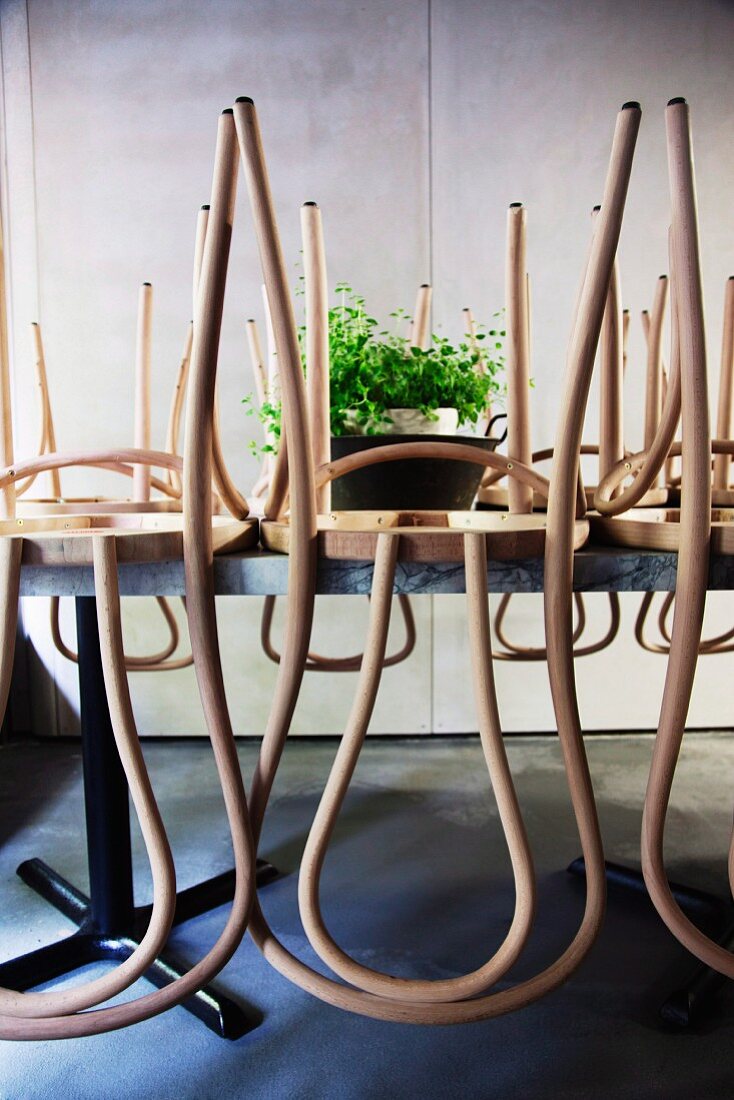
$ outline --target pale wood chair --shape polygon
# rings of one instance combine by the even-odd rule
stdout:
[[[726,281],[724,305],[721,364],[717,408],[717,439],[712,441],[713,465],[712,492],[712,520],[717,531],[719,526],[726,527],[732,517],[728,510],[734,503],[734,490],[729,486],[731,455],[725,444],[731,440],[732,380],[734,376],[734,276]],[[645,593],[635,623],[635,636],[640,646],[650,652],[665,655],[669,653],[671,640],[669,622],[675,599],[673,592],[665,594],[658,611],[657,626],[661,641],[651,640],[645,632],[654,601],[654,593]],[[734,627],[714,637],[700,640],[699,655],[723,654],[734,651],[734,645],[729,644],[734,637]],[[674,444],[664,466],[668,471],[674,458],[680,453],[680,444]],[[673,478],[665,477],[680,489],[680,476]]]
[[[306,410],[307,401],[285,267],[282,259],[254,103],[245,97],[235,103],[235,115],[279,356],[289,483],[289,514],[285,515],[285,493],[271,498],[260,532],[265,547],[289,554],[288,616],[275,696],[252,786],[250,803],[253,832],[257,840],[299,691],[310,640],[318,556],[341,557],[375,562],[370,623],[354,706],[307,843],[299,879],[299,904],[311,946],[347,986],[305,965],[280,942],[255,901],[250,927],[255,942],[276,969],[302,988],[343,1009],[386,1020],[438,1024],[475,1021],[520,1008],[557,987],[574,971],[593,943],[603,920],[605,892],[603,853],[576,705],[571,637],[573,551],[586,540],[587,522],[574,516],[579,504],[577,475],[583,416],[582,399],[591,372],[618,240],[640,114],[639,104],[627,104],[618,117],[608,176],[569,351],[567,388],[556,446],[556,463],[547,513],[317,513],[317,495],[332,479],[369,463],[429,454],[475,462],[504,471],[528,490],[548,494],[548,481],[522,462],[454,444],[390,445],[316,467]],[[431,982],[398,978],[369,969],[348,956],[331,938],[319,906],[319,879],[327,847],[365,735],[380,680],[397,562],[458,560],[465,564],[473,678],[482,742],[512,860],[517,892],[516,911],[503,944],[481,968],[463,977]],[[504,751],[493,684],[487,591],[487,558],[535,557],[545,554],[548,665],[573,806],[588,867],[587,900],[581,926],[569,946],[550,966],[507,990],[487,993],[519,956],[529,933],[535,902],[532,857]]]
[[[710,440],[703,298],[700,269],[696,202],[688,107],[684,99],[671,99],[666,116],[672,218],[671,273],[674,320],[670,387],[657,434],[648,449],[633,457],[630,464],[636,479],[617,497],[610,501],[610,493],[631,471],[617,466],[599,488],[598,503],[604,510],[603,518],[594,521],[607,540],[619,545],[678,551],[675,594],[676,608],[670,639],[665,685],[645,799],[641,843],[643,876],[654,905],[677,940],[710,968],[734,978],[734,956],[695,926],[675,900],[668,881],[664,855],[664,832],[672,785],[685,728],[700,647],[708,577],[710,554],[734,554],[734,526],[728,513],[712,508],[712,454],[730,456],[734,451],[731,440]],[[629,500],[658,475],[668,455],[682,457],[681,508],[621,515],[620,501]],[[668,407],[672,388],[679,390],[682,415],[682,441],[672,444],[677,419]],[[734,847],[730,839],[728,869],[729,886],[734,885]]]
[[[30,499],[24,495],[37,478],[37,473],[25,479],[16,490],[16,515],[22,518],[57,515],[162,512],[181,511],[180,480],[176,471],[167,469],[165,481],[153,476],[149,466],[141,466],[142,476],[136,478],[136,466],[118,463],[109,465],[113,471],[133,478],[133,493],[130,498],[118,499],[101,496],[69,498],[62,495],[60,468],[49,469],[51,497]],[[135,384],[135,444],[137,448],[150,449],[150,376],[153,290],[149,283],[143,283],[139,291]],[[156,602],[167,628],[168,639],[163,649],[150,654],[125,657],[128,671],[159,672],[189,667],[194,662],[191,654],[173,656],[179,646],[180,634],[177,621],[169,601],[163,597],[156,597]],[[41,328],[35,321],[30,327],[40,414],[40,439],[37,454],[41,456],[56,453],[56,437]],[[59,597],[51,597],[49,611],[51,635],[55,647],[69,662],[78,663],[78,654],[62,639]],[[174,393],[174,406],[191,353],[193,323],[188,326],[187,339]],[[173,408],[167,436],[167,450],[176,455],[178,426],[173,423]],[[151,498],[151,489],[159,490],[158,498]]]
[[[507,391],[508,457],[525,455],[526,463],[534,467],[553,458],[553,447],[531,452],[530,381],[530,302],[529,279],[526,273],[526,211],[521,203],[512,203],[508,209],[506,251]],[[600,475],[624,454],[622,439],[622,398],[624,326],[616,258],[606,300],[601,334],[600,443],[592,445],[582,444],[581,455],[598,455]],[[512,599],[511,592],[501,595],[493,621],[493,629],[499,645],[492,650],[494,659],[510,662],[546,660],[546,647],[519,644],[508,637],[505,621]],[[612,644],[618,633],[620,622],[620,606],[617,592],[608,594],[610,614],[609,625],[602,638],[579,645],[587,625],[584,597],[574,592],[576,623],[573,636],[575,658],[596,654]],[[542,496],[519,495],[511,483],[506,489],[497,484],[500,474],[490,470],[484,476],[477,497],[480,506],[493,508],[520,507],[525,511],[542,510],[547,506]],[[587,505],[595,490],[584,486]]]
[[[257,521],[212,515],[214,384],[239,157],[231,110],[221,115],[218,131],[209,229],[203,252],[201,284],[195,313],[184,460],[167,453],[132,448],[47,455],[8,465],[0,472],[0,503],[8,516],[0,526],[0,630],[0,713],[5,710],[11,676],[21,563],[90,563],[94,569],[104,676],[114,733],[146,845],[154,883],[153,911],[148,931],[134,954],[114,970],[79,986],[41,993],[0,990],[0,1037],[10,1039],[52,1039],[96,1034],[143,1020],[177,1004],[208,983],[232,956],[245,930],[255,887],[255,860],[244,791],[218,661],[218,639],[214,609],[212,563],[214,554],[252,546],[257,540]],[[236,894],[225,927],[208,953],[183,976],[167,986],[122,1004],[83,1012],[123,991],[142,975],[167,938],[175,908],[175,869],[140,748],[127,683],[121,626],[117,565],[120,561],[142,563],[184,557],[190,635],[201,699],[222,788],[235,857]],[[14,485],[25,476],[75,465],[137,465],[175,471],[183,481],[184,515],[156,514],[78,515],[14,518]],[[0,354],[7,365],[7,341],[1,340]]]
[[[329,330],[328,325],[328,282],[321,208],[314,202],[306,202],[301,209],[306,326],[306,389],[307,409],[315,466],[320,467],[329,463],[331,455]],[[400,593],[396,598],[403,622],[404,639],[401,646],[383,659],[382,668],[393,667],[405,661],[414,651],[416,640],[415,620],[409,597]],[[430,314],[432,289],[427,283],[419,286],[410,335],[411,344],[426,349],[430,339]],[[308,650],[305,671],[336,672],[354,672],[360,669],[364,654],[358,653],[334,658]],[[275,663],[280,663],[281,655],[272,640],[272,626],[278,597],[270,595],[264,598],[261,620],[261,646],[266,656]],[[268,361],[272,363],[277,357],[273,344],[272,327],[267,295],[264,294],[269,348]],[[331,504],[328,482],[317,493],[317,505],[320,512],[328,512]],[[254,372],[257,381],[259,340],[250,338]],[[286,467],[281,483],[283,494],[288,492],[288,472]],[[272,503],[265,505],[265,512],[274,507]],[[271,370],[269,385],[273,386]]]
[[[163,481],[152,476],[149,467],[118,463],[110,466],[115,472],[133,477],[132,498],[118,499],[99,496],[88,498],[62,498],[59,469],[50,470],[52,497],[39,500],[24,499],[18,510],[18,515],[29,516],[98,512],[104,514],[181,511],[181,481],[177,470],[169,469]],[[153,310],[153,287],[147,282],[140,287],[136,341],[134,443],[137,448],[151,447],[151,377]],[[179,626],[170,603],[164,596],[155,599],[167,628],[168,639],[163,649],[149,654],[126,656],[127,671],[160,672],[185,669],[193,664],[193,654],[176,655],[180,639]],[[213,480],[218,494],[213,499],[213,511],[218,512],[223,501],[229,513],[243,519],[248,513],[248,505],[234,485],[225,464],[220,438],[218,413],[215,405],[213,452],[214,457]],[[40,325],[33,323],[32,328],[35,368],[41,414],[41,442],[38,454],[56,451],[55,434]],[[193,339],[193,320],[188,326],[172,395],[166,437],[166,451],[177,455]],[[196,226],[193,273],[194,309],[201,268],[210,206],[206,204],[199,209]],[[51,636],[56,649],[69,661],[78,663],[78,654],[63,640],[60,621],[60,598],[51,596],[49,612]],[[34,474],[15,493],[19,497],[35,480]],[[159,497],[151,498],[151,489],[158,489]]]

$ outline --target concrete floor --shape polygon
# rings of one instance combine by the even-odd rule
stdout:
[[[263,1014],[262,1024],[236,1043],[219,1040],[181,1008],[124,1032],[69,1043],[6,1043],[0,1046],[0,1097],[76,1100],[246,1097],[250,1100],[374,1100],[392,1098],[635,1098],[731,1097],[734,1093],[734,994],[727,988],[720,997],[717,1014],[693,1033],[665,1031],[657,1019],[657,1007],[691,965],[646,901],[612,889],[605,931],[590,957],[567,986],[520,1013],[481,1024],[433,1029],[383,1024],[341,1013],[294,988],[269,968],[247,940],[218,980],[225,989]],[[324,908],[336,939],[363,960],[396,973],[443,977],[473,968],[492,950],[513,907],[507,863],[476,739],[369,741],[325,871]],[[0,748],[0,875],[3,899],[0,950],[5,959],[67,934],[71,926],[14,877],[17,863],[37,854],[81,887],[86,887],[78,746],[45,742]],[[511,976],[521,979],[562,949],[580,917],[582,886],[563,871],[579,849],[567,803],[557,745],[549,738],[510,739],[508,749],[535,850],[540,883],[538,915],[531,943]],[[669,830],[670,867],[678,879],[723,892],[730,821],[734,738],[726,734],[694,734],[687,737]],[[211,758],[205,743],[148,743],[145,751],[172,840],[182,888],[228,867],[229,856]],[[592,737],[588,746],[609,857],[634,863],[651,741],[648,736]],[[295,741],[289,746],[271,808],[263,851],[284,871],[294,871],[334,747],[334,743]],[[262,890],[263,903],[275,928],[291,949],[313,959],[297,920],[295,875],[286,875]],[[194,960],[216,936],[225,916],[223,908],[183,926],[174,935],[177,953]],[[148,900],[149,882],[136,832],[138,901]],[[244,773],[249,776],[257,746],[245,742],[239,751]]]

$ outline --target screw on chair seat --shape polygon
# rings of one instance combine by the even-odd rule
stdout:
[[[379,535],[388,529],[400,529],[398,560],[419,562],[464,561],[464,536],[466,532],[484,532],[488,557],[495,560],[516,560],[542,556],[545,549],[546,513],[515,514],[500,512],[356,511],[352,512],[334,512],[317,517],[318,552],[321,557],[345,560],[374,561]],[[261,524],[261,542],[267,549],[281,553],[289,553],[291,529],[288,522],[263,520]],[[580,549],[588,539],[589,525],[586,520],[577,520],[574,525],[574,549]]]

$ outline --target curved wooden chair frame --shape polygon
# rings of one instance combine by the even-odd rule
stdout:
[[[635,639],[641,647],[651,653],[666,655],[670,653],[671,634],[668,622],[675,599],[674,593],[670,592],[665,594],[658,613],[657,622],[658,629],[663,642],[650,641],[645,632],[653,601],[654,593],[649,592],[644,595],[635,623]],[[734,638],[734,627],[712,638],[702,639],[699,645],[699,655],[704,656],[734,652],[734,644],[729,644]]]
[[[88,513],[181,511],[181,477],[176,467],[168,467],[165,480],[153,478],[147,466],[126,466],[116,463],[108,467],[116,472],[127,473],[133,477],[133,499],[121,501],[104,498],[62,500],[59,472],[57,467],[50,468],[52,499],[24,501],[21,510],[25,516]],[[152,286],[144,282],[139,295],[136,360],[135,419],[136,446],[150,449],[150,374],[152,319]],[[156,601],[168,630],[168,641],[163,649],[152,654],[126,657],[127,671],[159,672],[185,669],[193,664],[193,654],[172,657],[179,645],[179,628],[170,602],[164,597],[157,597]],[[36,380],[40,396],[41,424],[39,456],[56,452],[55,434],[40,325],[33,323],[32,331]],[[186,387],[193,343],[193,320],[187,327],[186,339],[174,386],[166,435],[166,452],[177,455]],[[215,410],[214,479],[218,492],[231,514],[242,518],[247,515],[247,504],[233,485],[224,463]],[[195,308],[210,206],[205,204],[199,211],[196,229],[193,283]],[[61,634],[59,597],[51,597],[49,612],[51,636],[58,653],[77,664],[79,655],[65,643]],[[33,473],[16,488],[16,498],[26,492],[39,473]],[[150,488],[158,488],[164,495],[162,499],[150,500]],[[220,510],[218,499],[214,511]]]
[[[0,710],[5,710],[11,673],[21,561],[91,561],[94,566],[104,675],[114,733],[144,837],[154,881],[153,913],[145,937],[132,956],[113,971],[80,986],[40,994],[0,990],[0,1037],[11,1039],[53,1039],[97,1034],[144,1020],[181,1002],[209,982],[231,957],[245,932],[255,888],[255,861],[246,800],[222,686],[213,598],[212,558],[218,544],[231,548],[257,537],[257,521],[233,522],[211,516],[213,405],[216,367],[238,164],[237,147],[231,110],[220,118],[214,174],[211,225],[204,251],[201,292],[196,312],[183,477],[185,500],[183,516],[124,515],[5,520],[0,533],[0,589],[1,593]],[[201,698],[222,788],[235,857],[235,897],[224,929],[206,955],[183,976],[163,988],[119,1005],[84,1011],[129,987],[146,969],[166,940],[175,909],[175,875],[172,858],[140,749],[128,689],[122,640],[117,561],[151,561],[177,555],[184,557],[191,642]],[[122,462],[182,471],[180,458],[139,449],[67,454],[54,454],[10,467],[0,477],[1,498],[12,501],[12,486],[30,469],[58,469],[69,465]]]
[[[402,646],[394,653],[384,657],[382,668],[393,667],[407,659],[415,649],[416,635],[415,621],[409,597],[401,593],[397,598],[403,619],[405,638]],[[320,655],[309,650],[305,671],[348,672],[359,671],[364,657],[363,653],[337,658]],[[272,625],[277,597],[271,595],[265,597],[261,621],[261,645],[264,653],[273,663],[280,664],[281,655],[272,643]]]
[[[306,321],[307,400],[314,462],[319,468],[330,461],[329,343],[328,338],[328,286],[321,214],[315,202],[304,203],[301,212],[301,222],[303,242]],[[432,290],[428,284],[423,284],[418,291],[410,336],[411,344],[426,348],[430,337],[430,311]],[[393,667],[407,659],[414,651],[416,640],[415,620],[408,595],[398,595],[398,602],[405,630],[405,642],[396,652],[384,657],[383,668]],[[338,658],[329,657],[309,651],[305,671],[352,672],[359,670],[365,654],[356,654]],[[261,646],[266,656],[275,663],[280,663],[280,654],[272,643],[271,632],[277,597],[266,596],[261,617]],[[253,370],[261,402],[264,395],[264,370],[255,321],[247,323]],[[330,503],[329,481],[319,487],[316,501],[320,511],[328,510]],[[267,294],[263,296],[267,311],[268,332],[272,329]],[[282,486],[287,492],[287,468],[283,474]]]
[[[597,505],[606,517],[593,523],[612,540],[639,545],[657,545],[678,551],[675,597],[677,605],[672,627],[664,691],[645,799],[641,843],[643,875],[653,904],[672,934],[707,966],[734,978],[734,956],[695,926],[675,900],[667,876],[664,854],[665,825],[675,771],[685,729],[700,646],[711,552],[733,553],[732,524],[711,510],[711,477],[712,447],[709,428],[704,317],[700,267],[696,204],[688,108],[683,99],[669,102],[666,114],[672,217],[673,354],[671,380],[661,423],[653,443],[630,463],[636,480],[621,495],[610,501],[610,491],[624,474],[616,468],[599,488]],[[673,516],[624,517],[617,515],[624,496],[628,501],[658,474],[668,454],[681,453],[683,490],[680,511]],[[667,408],[680,399],[682,410],[682,444],[670,447],[677,420]],[[728,868],[730,886],[734,880],[734,846],[730,842]],[[733,445],[728,440],[715,442],[713,449],[731,455]],[[671,389],[681,394],[671,403]]]
[[[622,413],[625,335],[624,316],[621,306],[618,265],[615,259],[608,290],[601,332],[600,441],[598,445],[581,445],[581,455],[598,455],[600,472],[606,470],[624,455]],[[520,393],[508,407],[508,416],[518,418],[522,426],[520,446],[529,447],[529,336],[527,343],[514,341],[510,346],[508,360],[508,394]],[[521,227],[522,247],[518,246],[511,220],[509,225],[507,259],[508,270],[514,266],[514,278],[508,278],[507,298],[511,332],[523,324],[529,331],[530,315],[527,287],[523,296],[521,284],[524,255],[524,222]],[[577,645],[586,627],[586,614],[583,595],[576,593],[574,599],[577,615],[577,624],[573,636],[575,658],[596,654],[612,644],[618,633],[620,621],[619,599],[616,593],[609,593],[610,625],[604,635],[592,643]],[[495,658],[506,661],[542,661],[546,659],[546,648],[520,645],[509,641],[504,630],[504,622],[513,594],[507,593],[501,599],[493,623],[495,635],[503,648],[492,651]],[[484,489],[480,499],[485,507],[497,506],[502,497],[501,491],[494,493],[494,505],[487,490],[501,475],[492,472],[481,481]],[[554,447],[547,447],[531,454],[531,466],[553,459]],[[590,507],[594,488],[582,487],[586,506]],[[531,508],[543,508],[543,497],[534,492]],[[598,213],[598,206],[594,211],[594,219]]]
[[[299,905],[309,941],[345,985],[307,966],[280,943],[256,900],[249,929],[257,945],[276,969],[307,991],[343,1009],[382,1019],[427,1024],[457,1023],[489,1018],[524,1006],[562,983],[586,955],[600,927],[604,911],[605,883],[602,847],[576,706],[571,648],[572,566],[579,525],[575,520],[582,411],[618,239],[640,114],[638,105],[627,105],[618,119],[603,206],[585,279],[569,356],[569,380],[547,517],[541,517],[553,537],[545,540],[548,664],[574,810],[587,863],[587,905],[579,930],[566,950],[548,968],[508,989],[486,993],[519,956],[531,926],[535,904],[532,858],[504,750],[493,684],[486,577],[488,548],[494,557],[496,542],[475,520],[494,513],[469,513],[464,533],[451,534],[449,517],[438,528],[433,516],[422,530],[419,514],[393,514],[392,521],[366,528],[356,514],[317,518],[317,489],[348,470],[373,462],[423,455],[420,446],[383,448],[314,469],[299,348],[253,100],[241,99],[235,105],[235,116],[279,356],[290,487],[290,518],[263,522],[263,537],[282,541],[289,554],[289,610],[275,696],[251,790],[251,820],[257,840],[305,669],[313,612],[317,553],[342,554],[348,546],[375,561],[370,623],[354,706],[308,840],[299,878]],[[489,960],[471,975],[434,982],[398,978],[371,970],[348,956],[331,938],[319,907],[319,881],[325,853],[367,729],[383,664],[396,563],[404,554],[439,554],[438,541],[465,561],[473,678],[483,747],[510,852],[517,889],[515,913],[506,938]],[[523,463],[488,455],[478,458],[474,449],[453,445],[441,454],[504,468],[524,486],[544,486],[545,480]],[[517,524],[513,546],[523,544],[521,522],[533,521],[531,539],[538,538],[538,517],[516,515],[503,522]],[[513,540],[498,540],[508,553]]]
[[[572,636],[574,659],[597,654],[612,644],[618,634],[621,618],[619,596],[614,591],[608,594],[610,613],[610,623],[604,635],[596,641],[582,645],[577,645],[586,627],[586,608],[582,594],[575,592],[574,598],[577,620]],[[503,649],[493,649],[493,659],[508,661],[545,661],[547,657],[547,647],[520,646],[507,638],[504,628],[504,622],[509,606],[512,593],[505,593],[501,598],[493,622],[494,633]]]

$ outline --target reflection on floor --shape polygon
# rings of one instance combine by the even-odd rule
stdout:
[[[235,1044],[218,1039],[181,1008],[122,1033],[66,1043],[0,1045],[0,1097],[76,1100],[246,1097],[250,1100],[370,1100],[380,1098],[626,1098],[731,1097],[734,1093],[734,994],[723,991],[717,1017],[691,1034],[666,1031],[658,1024],[657,1007],[691,965],[646,901],[611,890],[605,931],[594,951],[569,985],[518,1015],[460,1028],[424,1028],[383,1024],[344,1014],[307,996],[272,971],[247,940],[218,980],[229,993],[262,1011],[264,1023]],[[364,961],[397,974],[444,977],[476,967],[495,947],[511,916],[513,900],[508,865],[476,738],[368,742],[326,868],[322,903],[335,939]],[[45,742],[0,748],[0,876],[2,883],[1,958],[8,958],[69,933],[71,926],[15,878],[15,866],[25,858],[38,855],[82,888],[87,889],[78,746]],[[536,929],[513,980],[537,970],[567,943],[580,917],[583,888],[563,871],[578,850],[557,744],[550,738],[516,738],[507,743],[536,856],[540,885]],[[670,868],[677,879],[723,893],[730,822],[734,737],[724,733],[688,735],[673,797],[669,833]],[[231,860],[210,752],[203,742],[147,743],[145,751],[173,845],[181,888],[227,868]],[[634,864],[637,856],[641,805],[651,745],[649,736],[592,737],[588,745],[608,856]],[[294,870],[336,744],[300,740],[290,744],[273,798],[263,852],[286,873]],[[298,922],[295,875],[287,874],[261,891],[267,913],[285,944],[308,960],[314,959]],[[175,951],[192,961],[204,951],[222,926],[225,910],[220,909],[175,930]],[[148,901],[150,885],[138,831],[134,831],[138,902]],[[245,777],[250,774],[257,746],[243,742],[239,753]]]

